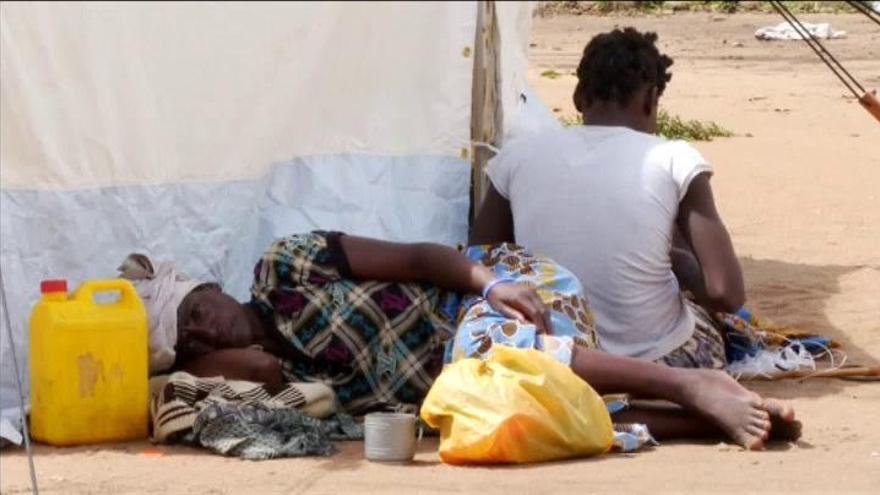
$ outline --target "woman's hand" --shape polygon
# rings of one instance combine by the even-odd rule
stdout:
[[[487,299],[490,305],[505,316],[522,321],[527,321],[534,324],[538,333],[552,333],[552,326],[550,311],[540,298],[534,289],[526,285],[509,282],[496,285],[490,289]]]

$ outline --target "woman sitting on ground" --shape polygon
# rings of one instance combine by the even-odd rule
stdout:
[[[265,383],[270,390],[279,390],[284,381],[319,381],[331,385],[343,410],[356,414],[403,404],[420,404],[445,362],[487,355],[495,344],[543,350],[565,364],[600,393],[627,393],[642,399],[663,399],[680,405],[678,409],[631,408],[614,415],[615,422],[645,423],[657,439],[724,435],[748,449],[759,449],[768,438],[797,439],[801,430],[789,405],[757,396],[720,371],[679,369],[598,352],[592,318],[580,284],[570,272],[553,262],[510,244],[470,247],[462,252],[436,244],[400,244],[334,233],[318,232],[287,237],[274,242],[255,267],[250,302],[240,304],[214,284],[199,284],[170,275],[175,282],[165,298],[152,294],[145,297],[152,324],[164,324],[173,349],[158,349],[151,329],[151,371],[162,371],[153,358],[163,353],[174,357],[174,368],[200,376],[217,376]],[[124,277],[138,279],[134,283],[142,294],[157,281],[147,258],[135,254],[122,267]],[[169,308],[175,310],[175,322],[168,317]]]

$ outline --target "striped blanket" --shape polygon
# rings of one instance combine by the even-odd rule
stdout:
[[[217,378],[199,378],[183,372],[155,377],[150,381],[151,395],[150,408],[152,424],[152,440],[162,443],[180,442],[205,447],[221,454],[253,459],[310,455],[330,455],[334,450],[331,440],[362,438],[362,428],[348,415],[336,414],[337,404],[332,389],[321,383],[289,383],[279,394],[271,395],[261,384]]]

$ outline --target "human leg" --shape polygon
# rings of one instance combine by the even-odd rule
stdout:
[[[713,370],[681,369],[625,357],[616,356],[575,346],[572,362],[572,370],[600,393],[625,392],[644,399],[663,399],[679,405],[691,413],[714,425],[737,443],[749,449],[760,449],[770,433],[772,425],[771,416],[780,422],[793,422],[793,412],[789,406],[771,399],[764,399],[743,387],[725,373]],[[681,425],[677,423],[668,429],[674,434]],[[669,420],[668,414],[665,419],[657,415],[658,420]]]
[[[678,406],[662,406],[658,407],[638,405],[631,405],[628,409],[615,413],[612,420],[616,423],[638,423],[646,425],[653,437],[659,440],[671,440],[717,438],[723,437],[724,433],[718,426]]]
[[[628,409],[615,413],[612,419],[617,423],[640,423],[646,425],[655,439],[662,440],[705,439],[725,437],[725,432],[718,426],[712,422],[679,406],[673,405],[657,405],[645,403],[630,404]],[[802,426],[800,422],[792,418],[786,419],[777,414],[770,414],[771,426],[768,440],[793,441],[800,439]]]

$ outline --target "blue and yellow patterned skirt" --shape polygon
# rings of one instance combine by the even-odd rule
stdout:
[[[495,272],[496,277],[512,279],[516,282],[534,287],[541,298],[551,308],[552,335],[537,335],[535,325],[508,318],[492,308],[481,296],[472,295],[465,297],[458,308],[456,336],[447,343],[444,362],[448,364],[467,357],[480,357],[488,355],[496,345],[507,345],[519,348],[532,348],[547,352],[563,364],[570,365],[574,344],[596,349],[597,341],[593,318],[581,284],[571,272],[547,258],[535,255],[514,244],[471,246],[463,251],[472,260],[482,264]]]

